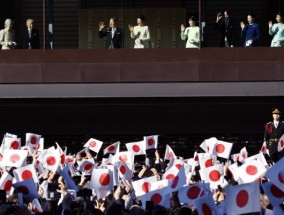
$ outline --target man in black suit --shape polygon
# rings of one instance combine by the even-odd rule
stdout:
[[[118,48],[123,48],[123,32],[121,28],[117,27],[117,20],[115,17],[111,17],[109,23],[109,27],[106,27],[104,22],[100,22],[99,25],[99,36],[100,38],[107,37],[105,48],[111,49]]]
[[[37,29],[33,28],[33,22],[35,22],[31,19],[28,19],[26,22],[26,24],[27,28],[23,31],[22,38],[21,42],[22,41],[21,45],[22,49],[38,49],[40,48],[39,35],[39,31]]]
[[[281,137],[284,133],[284,122],[282,121],[280,121],[280,117],[281,113],[278,108],[274,108],[272,111],[272,113],[273,121],[266,123],[265,128],[264,136],[264,140],[267,144],[271,160],[274,162],[277,162],[280,158],[281,160],[281,152],[278,152],[278,144]]]
[[[235,38],[236,40],[235,33],[235,28],[233,20],[230,18],[230,14],[228,10],[225,10],[222,17],[222,14],[220,13],[217,14],[217,18],[215,24],[215,29],[218,30],[219,30],[219,47],[234,47],[235,45]]]

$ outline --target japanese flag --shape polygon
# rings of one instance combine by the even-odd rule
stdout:
[[[142,196],[141,195],[142,202],[142,206],[145,210],[146,208],[146,202],[149,201],[153,201],[154,205],[160,205],[165,207],[166,208],[170,208],[170,192],[171,192],[169,188],[167,187],[161,189],[152,191],[147,193]]]
[[[178,167],[174,166],[172,166],[165,174],[164,172],[163,179],[171,180],[170,181],[170,186],[171,192],[173,192],[177,190],[181,187],[185,185],[186,183],[186,179],[185,172],[183,164],[180,168],[179,170]]]
[[[226,210],[227,214],[234,215],[248,213],[259,212],[261,211],[260,202],[260,190],[259,185],[256,181],[251,183],[243,184],[236,186],[231,186],[227,187],[226,192]]]
[[[272,167],[268,169],[266,173],[266,177],[275,185],[280,189],[283,191],[284,191],[284,157],[277,162]]]
[[[217,165],[209,167],[205,169],[201,169],[200,172],[203,171],[205,177],[205,181],[211,184],[213,184],[213,183],[217,185],[222,183],[222,179],[224,179],[220,176],[223,176],[223,164],[217,164]]]
[[[39,199],[33,199],[32,204],[32,212],[36,214],[44,212],[43,211],[43,210],[41,205],[38,200]]]
[[[122,162],[117,162],[117,168],[119,175],[120,178],[123,179],[130,181],[131,181],[132,177],[132,170],[130,169],[129,168],[127,164]]]
[[[28,155],[28,152],[25,150],[4,150],[3,157],[2,162],[1,160],[1,165],[4,166],[19,167],[23,166],[25,162]]]
[[[29,155],[33,155],[34,153],[34,151],[32,147],[30,146],[23,146],[22,145],[21,150],[26,150],[27,151]]]
[[[149,149],[153,149],[154,147],[156,150],[158,143],[158,135],[153,135],[149,136],[144,136],[144,139],[143,137],[145,144],[145,150]]]
[[[39,196],[37,188],[35,183],[32,178],[28,179],[27,180],[12,184],[13,187],[24,195],[33,198],[39,198]]]
[[[0,189],[5,190],[6,190],[6,192],[7,196],[11,195],[13,193],[14,187],[13,189],[12,184],[14,179],[8,172],[4,172],[2,176],[1,175],[0,184]]]
[[[228,168],[233,176],[235,181],[238,181],[239,177],[238,170],[239,167],[237,162],[234,163],[228,166]]]
[[[98,153],[103,143],[103,142],[93,138],[89,139],[88,142],[83,146],[86,147],[87,147],[91,150],[97,153]]]
[[[134,142],[125,144],[128,151],[133,153],[135,155],[144,155],[146,154],[145,147],[145,142],[143,141],[139,141],[141,142]]]
[[[208,154],[205,156],[203,156],[199,158],[199,162],[200,166],[201,169],[206,168],[213,166],[216,162],[217,160],[216,156]]]
[[[266,171],[266,169],[263,164],[260,161],[254,160],[251,161],[246,163],[239,167],[237,171],[240,178],[243,183],[247,183],[252,182],[260,178],[265,175]]]
[[[278,151],[281,151],[284,147],[284,134],[283,134],[280,139],[278,143]]]
[[[118,142],[120,141],[116,142],[110,145],[104,149],[104,154],[111,153],[111,154],[115,154],[119,152],[120,148],[120,142]]]
[[[269,151],[267,147],[267,143],[264,141],[260,151],[261,152],[264,154],[268,154],[270,157]]]
[[[41,138],[41,135],[36,134],[32,133],[26,133],[26,145],[29,146],[33,147],[33,149],[37,149]]]
[[[93,169],[96,165],[95,166],[94,159],[92,158],[90,159],[85,159],[81,162],[80,163],[78,167],[76,168],[79,170],[83,173],[85,174],[89,174],[87,175],[91,174],[91,173]]]
[[[239,153],[235,153],[237,154],[233,154],[232,153],[231,158],[234,162],[240,161],[241,154]]]
[[[77,193],[79,190],[72,178],[70,176],[68,170],[69,172],[69,168],[70,167],[66,166],[60,171],[60,174],[64,179],[66,183],[68,189],[71,189],[76,190]]]
[[[170,180],[165,179],[163,180],[155,181],[151,182],[150,189],[150,191],[158,190],[159,189],[170,186]]]
[[[92,189],[101,190],[112,190],[113,188],[113,178],[112,174],[114,174],[108,169],[94,169],[92,173],[91,179],[90,183],[89,183]]]
[[[157,181],[157,177],[156,176],[152,176],[152,177],[143,178],[139,180],[134,181],[132,182],[133,188],[135,191],[135,193],[136,197],[141,196],[147,193],[151,190],[151,186],[152,182],[153,182]]]
[[[74,155],[67,155],[65,158],[65,163],[73,163],[74,159]]]
[[[284,201],[284,192],[281,190],[276,186],[272,183],[270,182],[266,182],[261,185],[265,193],[269,199],[273,207],[275,207],[283,203]]]
[[[70,162],[65,165],[68,167],[68,173],[71,177],[79,175],[79,174],[76,170],[73,163]]]
[[[198,183],[195,184],[183,187],[181,187],[178,191],[178,196],[180,203],[189,203],[193,204],[195,200],[204,195],[204,193],[203,191],[203,195],[201,195],[202,191],[202,186]]]
[[[60,164],[61,159],[59,154],[58,150],[57,150],[53,147],[52,147],[48,149],[43,151],[38,158],[38,159],[42,164],[45,168],[55,173],[58,169]]]
[[[18,181],[23,181],[28,179],[33,178],[34,182],[37,183],[38,181],[38,177],[35,169],[33,164],[29,164],[31,165],[24,166],[20,168],[18,168],[13,171],[14,175],[14,176],[17,180]]]
[[[248,153],[246,149],[246,147],[245,147],[243,148],[242,148],[240,152],[240,156],[239,160],[241,163],[244,159],[248,158]]]
[[[4,144],[4,149],[20,149],[21,147],[21,138],[6,136],[5,136],[3,140]]]
[[[220,157],[224,158],[229,159],[233,144],[228,142],[218,140],[218,141],[214,147],[213,149],[212,146],[209,150],[210,155],[211,154],[214,154],[218,156],[219,157]]]
[[[166,160],[170,160],[174,158],[176,158],[176,156],[173,150],[172,149],[169,145],[166,145],[166,147],[164,159]]]
[[[258,154],[251,156],[244,160],[243,163],[246,163],[251,161],[254,160],[260,161],[264,167],[265,166],[266,168],[270,168],[269,167],[265,158],[262,152],[259,152]]]
[[[218,208],[217,208],[213,199],[212,194],[208,194],[195,200],[195,203],[194,203],[199,215],[219,215],[219,213]]]
[[[133,165],[134,161],[134,155],[133,153],[128,151],[123,151],[125,152],[120,152],[114,155],[113,160],[114,163],[119,161],[122,162],[132,165]]]
[[[61,165],[65,164],[65,160],[67,149],[67,147],[65,147],[64,152],[58,143],[56,141],[57,149],[55,150],[58,150],[58,153],[60,157],[60,163]]]
[[[106,165],[107,168],[112,172],[113,178],[113,186],[115,186],[119,185],[119,174],[117,169],[117,165]]]
[[[214,148],[214,147],[217,143],[218,142],[217,138],[213,137],[208,139],[207,139],[202,142],[200,146],[206,153],[209,153],[210,148]]]
[[[108,158],[103,158],[101,164],[101,166],[108,165],[113,165],[113,160],[112,162],[113,158],[113,155],[111,154],[110,153]]]

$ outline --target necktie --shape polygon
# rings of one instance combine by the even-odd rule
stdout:
[[[116,29],[112,28],[112,38],[113,38],[115,30]]]
[[[29,34],[29,38],[31,38],[31,30],[28,30]]]

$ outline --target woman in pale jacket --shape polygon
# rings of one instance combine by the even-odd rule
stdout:
[[[182,23],[181,28],[181,39],[183,40],[187,40],[186,44],[186,48],[199,48],[199,28],[200,27],[196,26],[196,20],[194,16],[193,16],[189,18],[189,27],[185,28],[185,27]]]
[[[269,21],[268,25],[269,27],[269,34],[274,37],[273,38],[271,42],[271,47],[283,47],[284,45],[284,29],[283,18],[281,14],[280,13],[276,15],[276,19],[277,23],[273,24],[272,25],[272,21]]]
[[[145,16],[141,15],[137,18],[137,26],[133,26],[129,24],[128,27],[130,31],[130,34],[131,38],[135,39],[135,43],[134,48],[149,48],[148,40],[149,42],[150,40],[150,34],[149,27],[145,25]]]
[[[13,22],[11,19],[6,19],[4,25],[5,28],[0,31],[0,43],[2,47],[2,50],[6,50],[13,49],[16,47],[15,36],[15,32],[12,28]]]

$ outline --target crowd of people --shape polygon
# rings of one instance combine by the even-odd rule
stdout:
[[[26,133],[25,145],[17,135],[5,133],[0,149],[0,165],[1,169],[0,186],[0,214],[37,214],[66,215],[70,214],[105,215],[182,215],[200,214],[211,215],[256,214],[283,214],[284,190],[283,180],[284,174],[284,158],[282,158],[282,150],[284,146],[284,122],[280,121],[281,111],[275,107],[272,111],[273,120],[265,125],[264,142],[258,153],[254,155],[247,151],[245,146],[239,153],[231,154],[234,143],[219,140],[214,137],[204,140],[200,145],[200,150],[196,151],[193,156],[183,157],[178,156],[168,144],[165,148],[165,152],[160,151],[158,135],[144,136],[142,141],[125,143],[126,151],[121,151],[121,142],[106,144],[99,140],[91,138],[82,146],[82,150],[74,153],[67,147],[63,148],[57,143],[48,148],[44,148],[44,141],[41,135],[30,133]],[[103,151],[103,158],[97,155]]]

